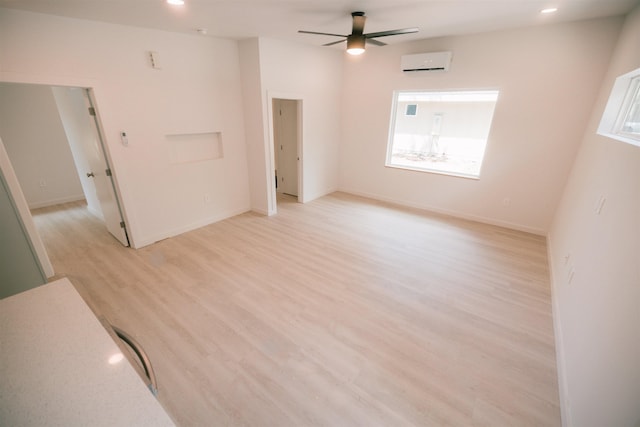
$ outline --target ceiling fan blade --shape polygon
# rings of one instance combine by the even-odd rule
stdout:
[[[324,44],[321,46],[330,46],[345,42],[347,40],[345,39],[337,41]]]
[[[364,16],[364,12],[352,12],[353,23],[352,30],[352,34],[363,34],[366,17]]]
[[[378,46],[383,46],[387,45],[387,44],[371,38],[366,38],[368,39],[365,39],[367,44],[370,44]]]
[[[317,32],[300,30],[299,29],[298,33],[310,34],[319,35],[323,35],[339,37],[347,37],[347,35],[335,34],[331,33]]]
[[[332,46],[346,41],[348,49],[357,47],[364,48],[366,42],[376,46],[384,46],[387,44],[374,39],[376,38],[397,35],[415,33],[419,31],[418,28],[409,28],[392,30],[363,34],[366,19],[364,11],[355,11],[351,13],[353,22],[352,29],[352,33],[348,35],[311,31],[299,30],[298,33],[336,37],[340,37],[341,40],[330,42],[322,46]]]
[[[403,29],[384,31],[374,33],[364,34],[364,36],[368,39],[378,37],[382,37],[395,35],[415,33],[419,31],[418,28],[405,28],[407,29]]]

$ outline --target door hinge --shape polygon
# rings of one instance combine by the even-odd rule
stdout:
[[[105,170],[106,176],[111,177],[112,175],[111,169],[107,169]]]
[[[125,228],[125,222],[123,221],[120,222],[120,227],[123,228]]]
[[[90,115],[92,116],[96,116],[96,112],[94,107],[89,107],[88,110]]]

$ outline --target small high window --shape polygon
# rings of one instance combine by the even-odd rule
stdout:
[[[394,93],[393,106],[386,163],[387,166],[467,177],[478,178],[479,176],[498,94],[496,90],[476,91],[398,91]]]
[[[618,77],[615,81],[597,131],[598,134],[640,147],[640,68],[637,69]]]
[[[630,80],[629,88],[622,106],[616,129],[616,133],[620,135],[639,140],[640,142],[640,75],[639,75]]]

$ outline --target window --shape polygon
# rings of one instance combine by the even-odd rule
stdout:
[[[621,111],[616,128],[616,133],[623,136],[636,139],[640,141],[640,75],[631,79],[627,93]]]
[[[417,114],[417,104],[407,104],[406,106],[405,115],[408,116],[416,116]]]
[[[640,146],[640,68],[620,76],[616,79],[612,89],[598,128],[597,133],[601,135],[634,145]]]
[[[483,159],[498,93],[495,89],[481,91],[395,91],[386,166],[467,177],[478,178]],[[409,117],[409,106],[413,106],[413,116]]]

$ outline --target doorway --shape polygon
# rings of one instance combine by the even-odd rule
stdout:
[[[298,201],[302,201],[301,156],[302,141],[301,122],[301,110],[302,100],[274,97],[272,101],[272,121],[274,157],[273,170],[275,181],[275,191],[277,196],[287,195],[295,197]]]
[[[86,88],[0,82],[1,97],[0,104],[0,128],[9,159],[16,173],[21,191],[32,207],[42,207],[73,200],[74,194],[86,200],[88,210],[102,222],[109,233],[125,246],[130,245],[110,166],[106,155],[104,142],[91,89]],[[31,201],[33,194],[46,194],[51,193],[42,200]],[[28,148],[21,151],[15,147],[22,145],[27,140]],[[41,128],[41,133],[27,132],[34,128]],[[56,140],[48,135],[58,135]],[[21,104],[25,112],[20,113]]]

